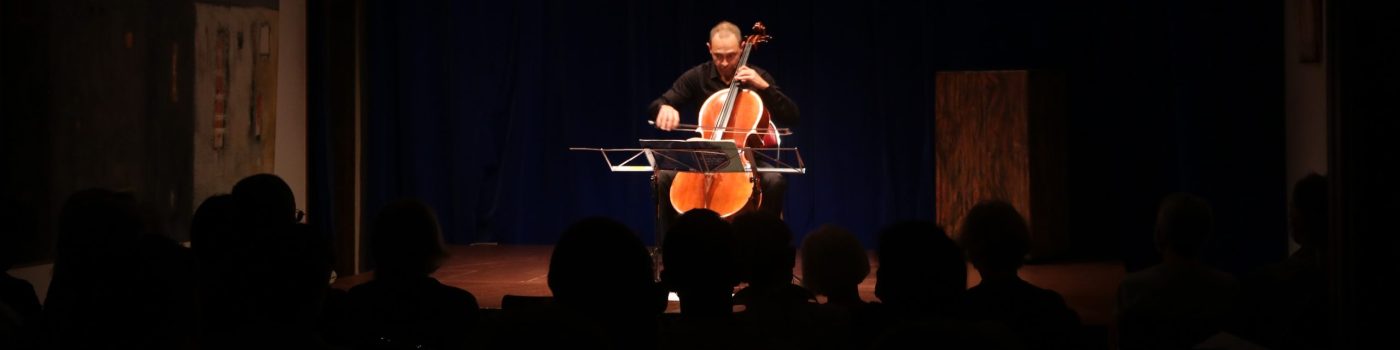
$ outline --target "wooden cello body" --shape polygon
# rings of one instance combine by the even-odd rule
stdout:
[[[678,172],[670,187],[670,196],[673,207],[677,212],[682,213],[698,208],[710,209],[725,218],[743,210],[756,208],[761,202],[762,195],[758,185],[751,154],[741,149],[739,160],[746,172],[718,172],[714,173]],[[698,122],[701,138],[708,140],[730,140],[738,147],[776,147],[776,137],[766,137],[773,134],[770,114],[764,107],[760,96],[754,91],[739,87],[737,81],[731,81],[730,86],[711,95],[701,107]],[[745,66],[754,43],[765,42],[768,38],[761,22],[754,26],[755,33],[745,39],[739,66]]]

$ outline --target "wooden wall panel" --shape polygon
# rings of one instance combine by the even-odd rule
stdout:
[[[936,77],[935,144],[936,221],[957,238],[962,218],[971,207],[982,200],[1001,199],[1010,202],[1025,216],[1032,229],[1032,258],[1052,256],[1066,250],[1065,216],[1063,131],[1063,80],[1051,74],[1025,71],[965,71],[938,73]]]

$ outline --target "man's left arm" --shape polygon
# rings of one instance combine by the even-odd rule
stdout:
[[[756,70],[759,75],[768,85],[766,89],[754,89],[759,95],[764,103],[764,107],[769,109],[775,124],[780,127],[788,128],[797,126],[799,121],[800,112],[794,101],[784,94],[779,86],[773,78],[768,72],[760,70]]]

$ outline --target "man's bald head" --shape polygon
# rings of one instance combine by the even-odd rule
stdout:
[[[733,40],[735,46],[740,41],[741,33],[739,28],[733,23],[727,21],[723,21],[711,28],[709,39],[711,46],[714,46],[723,41]]]

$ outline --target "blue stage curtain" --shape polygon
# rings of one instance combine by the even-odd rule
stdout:
[[[624,221],[652,245],[653,209],[647,174],[608,172],[598,154],[568,151],[567,147],[634,147],[641,138],[684,138],[690,135],[654,131],[642,110],[683,71],[709,59],[705,46],[709,27],[724,19],[746,28],[763,20],[774,40],[754,50],[750,63],[767,69],[801,108],[801,122],[783,144],[801,148],[810,173],[790,176],[785,217],[799,237],[825,222],[849,227],[872,249],[878,229],[901,219],[933,219],[933,80],[936,71],[986,69],[1052,69],[1068,76],[1069,223],[1077,253],[1126,259],[1132,269],[1152,261],[1151,232],[1157,203],[1167,192],[1195,191],[1216,205],[1219,236],[1209,253],[1235,268],[1281,257],[1286,250],[1282,70],[1282,7],[1210,2],[1154,2],[934,1],[930,2],[572,1],[375,1],[366,3],[364,90],[366,101],[364,211],[370,216],[387,201],[402,197],[420,197],[436,209],[450,243],[552,244],[567,223],[588,215],[605,215]],[[681,111],[685,121],[695,119],[695,111]]]

